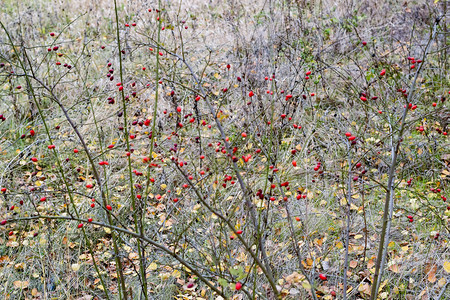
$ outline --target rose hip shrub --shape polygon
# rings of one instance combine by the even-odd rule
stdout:
[[[432,298],[445,295],[450,265],[448,258],[448,233],[449,128],[448,43],[443,32],[447,31],[446,7],[440,3],[374,3],[367,1],[351,5],[344,1],[300,2],[204,2],[110,1],[54,3],[46,1],[6,2],[1,13],[0,54],[0,220],[0,290],[10,298],[183,299],[320,299]]]

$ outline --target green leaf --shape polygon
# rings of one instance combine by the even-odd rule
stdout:
[[[245,278],[246,276],[247,278],[247,274],[244,273],[242,274],[236,278],[236,281],[239,281]]]
[[[234,276],[241,276],[244,272],[243,273],[243,268],[241,267],[237,267],[239,268],[231,269],[230,270],[230,274]]]
[[[222,287],[226,287],[228,284],[227,280],[222,278],[220,278],[219,277],[218,282]]]

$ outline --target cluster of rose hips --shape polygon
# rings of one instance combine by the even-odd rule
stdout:
[[[434,188],[430,188],[430,191],[434,193],[438,194],[442,192],[442,190],[438,188],[436,189]],[[442,202],[446,202],[447,198],[443,195],[440,195],[442,200],[444,201]]]
[[[417,105],[413,105],[412,103],[409,103],[407,107],[406,103],[404,106],[404,108],[408,107],[409,108],[407,109],[414,110],[417,108]]]
[[[401,93],[402,93],[403,97],[405,98],[409,97],[408,96],[406,89],[398,89],[397,91]]]
[[[351,143],[351,145],[355,145],[356,143],[356,136],[353,136],[350,132],[346,132],[345,135]]]
[[[359,161],[355,166],[356,169],[360,169],[362,165]],[[353,181],[358,181],[359,177],[360,176],[355,176],[354,178],[353,176]],[[361,175],[363,175],[367,172],[364,168],[361,172]]]
[[[361,92],[360,95],[360,100],[364,101],[364,102],[368,100],[368,96],[367,93],[363,92]],[[378,96],[373,96],[372,95],[371,100],[377,100],[378,98]]]
[[[410,178],[407,182],[407,186],[411,186],[412,180],[412,178]]]
[[[415,68],[415,64],[419,64],[423,61],[419,59],[417,60],[413,57],[409,57],[407,58],[408,60],[411,64],[410,69],[414,69]]]
[[[319,171],[320,167],[321,169],[321,163],[319,160],[314,168],[315,169],[313,170],[317,172],[318,170],[320,175],[320,173],[324,171]]]

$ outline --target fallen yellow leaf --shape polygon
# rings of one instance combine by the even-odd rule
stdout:
[[[450,273],[450,263],[449,261],[445,261],[443,265],[444,269],[447,273]]]
[[[388,268],[389,270],[395,273],[398,273],[399,271],[398,265],[396,264],[394,264]]]
[[[360,284],[359,288],[358,286],[358,291],[362,293],[364,293],[368,295],[370,295],[371,289],[370,291],[370,287],[368,283],[363,283],[365,284]]]
[[[305,290],[310,290],[311,289],[311,285],[306,281],[303,281],[302,284],[303,288],[307,289]]]
[[[446,283],[446,278],[441,278],[438,282],[438,286],[441,287],[443,287]]]
[[[72,264],[71,267],[74,272],[77,272],[80,268],[80,264]]]
[[[24,289],[28,287],[29,283],[28,281],[14,281],[13,284],[15,288],[17,288]]]
[[[435,265],[433,265],[428,274],[428,281],[432,283],[436,282],[437,278],[436,277],[437,266]]]
[[[153,263],[150,264],[148,268],[153,271],[157,269],[157,264],[153,262]]]

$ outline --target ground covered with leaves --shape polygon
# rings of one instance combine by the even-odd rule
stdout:
[[[450,267],[448,186],[450,177],[449,125],[448,20],[447,1],[260,1],[53,1],[45,0],[21,1],[3,0],[0,15],[0,292],[7,299],[450,299]]]

